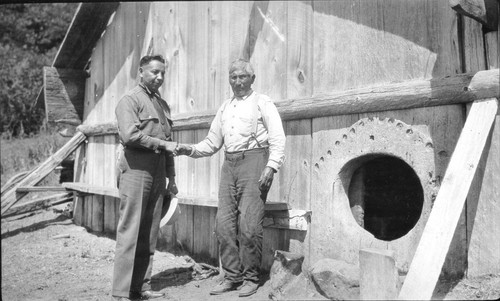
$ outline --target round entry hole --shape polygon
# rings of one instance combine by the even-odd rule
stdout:
[[[423,190],[419,179],[414,170],[404,161],[395,157],[384,155],[373,155],[358,158],[349,164],[351,177],[348,192],[348,196],[352,214],[359,225],[379,239],[389,241],[399,238],[407,234],[416,224],[420,217],[424,201]]]

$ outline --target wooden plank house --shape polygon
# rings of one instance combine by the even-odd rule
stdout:
[[[275,249],[304,254],[306,266],[326,257],[358,264],[360,248],[393,249],[400,274],[407,274],[473,102],[498,98],[498,1],[401,0],[342,1],[242,1],[81,3],[53,65],[45,70],[45,85],[42,97],[50,121],[61,125],[75,124],[87,136],[76,152],[74,183],[65,186],[78,191],[74,206],[74,222],[97,232],[115,232],[119,203],[115,180],[115,152],[118,145],[114,109],[121,96],[138,82],[138,60],[145,54],[162,54],[169,62],[165,81],[160,91],[173,109],[175,142],[195,143],[203,139],[219,105],[232,94],[228,81],[228,65],[237,58],[249,59],[257,71],[254,89],[273,98],[280,112],[287,137],[285,163],[274,182],[266,208],[263,268],[270,269]],[[500,190],[498,183],[500,172],[500,119],[498,112],[487,140],[459,219],[441,273],[450,277],[500,273]],[[222,152],[214,157],[194,160],[186,157],[175,158],[182,215],[174,225],[162,227],[159,246],[177,246],[196,256],[216,261],[218,257],[217,241],[213,234],[217,203],[219,171],[223,158]],[[469,9],[468,2],[482,3],[482,14]]]

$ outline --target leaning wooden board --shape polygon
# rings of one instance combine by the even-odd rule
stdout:
[[[399,299],[410,300],[430,300],[441,270],[468,192],[489,133],[498,108],[498,100],[494,98],[482,100],[476,100],[473,104],[449,164],[432,210],[413,259],[408,273],[399,295]]]
[[[28,193],[26,192],[16,193],[17,188],[23,186],[33,186],[37,184],[42,180],[70,154],[77,148],[79,144],[85,140],[86,136],[82,132],[77,132],[74,137],[67,142],[64,146],[35,169],[22,180],[15,185],[12,189],[8,191],[2,196],[1,203],[1,213],[2,215],[12,206],[23,197]]]

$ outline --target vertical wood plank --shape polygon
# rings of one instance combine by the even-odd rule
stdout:
[[[486,63],[483,33],[482,30],[482,25],[478,22],[470,18],[462,16],[463,22],[463,42],[464,64],[465,64],[464,69],[465,72],[475,72],[486,69]]]
[[[188,18],[189,12],[188,2],[179,2],[177,8],[177,22],[176,33],[178,40],[176,49],[178,58],[178,83],[177,87],[178,93],[178,112],[187,112],[191,111],[189,101],[190,103],[188,81],[189,69],[188,42],[188,35],[189,29],[188,23],[190,19]]]
[[[484,35],[485,39],[486,54],[487,62],[487,69],[494,69],[499,68],[499,35],[500,30],[498,31],[489,32]]]
[[[211,234],[212,228],[210,224],[210,217],[212,213],[209,207],[199,206],[192,206],[193,208],[193,248],[193,253],[200,257],[204,259],[216,259],[217,257],[213,258],[211,253],[211,246],[212,236]]]
[[[115,198],[113,197],[108,196],[104,196],[103,200],[104,204],[104,209],[103,207],[104,212],[103,231],[108,233],[112,233],[116,231],[116,217],[115,202]]]
[[[77,149],[75,155],[74,173],[74,177],[73,182],[82,182],[85,180],[86,152],[87,143],[82,143]],[[75,197],[73,215],[73,219],[76,225],[81,226],[83,222],[84,212],[84,198],[75,193]]]
[[[84,202],[85,215],[84,222],[83,226],[89,229],[91,229],[92,225],[93,203],[93,196],[89,195],[84,197],[85,201]]]
[[[94,136],[94,149],[95,153],[94,160],[90,163],[94,165],[92,175],[91,184],[99,186],[104,186],[104,179],[106,171],[105,168],[104,148],[105,146],[104,140],[104,136]],[[94,195],[92,198],[92,230],[96,232],[102,232],[104,229],[104,196],[100,195]],[[104,99],[101,101],[105,101]]]
[[[194,160],[194,176],[193,195],[201,196],[206,197],[210,195],[210,186],[219,186],[213,181],[218,179],[211,178],[211,168],[217,168],[217,166],[211,166],[212,161],[210,157],[206,158],[200,158]],[[194,141],[197,142],[202,141],[206,137],[208,133],[208,129],[194,130]]]
[[[287,69],[287,73],[286,98],[294,98],[312,96],[313,92],[313,82],[314,78],[313,69],[313,16],[312,1],[291,1],[287,3],[287,59],[286,63]]]
[[[193,206],[179,204],[181,210],[181,214],[176,224],[177,236],[177,242],[181,244],[183,250],[187,252],[193,252],[194,240],[193,242],[194,235],[193,228],[194,230],[193,215]]]
[[[96,232],[100,232],[99,233],[104,231],[104,196],[100,195],[94,195],[92,198],[92,223],[91,227],[92,231]]]
[[[219,258],[219,249],[218,240],[215,234],[216,224],[216,220],[217,208],[206,207],[208,208],[207,209],[210,213],[209,229],[210,227],[209,235],[210,241],[209,248],[210,257],[216,260]]]
[[[276,101],[279,101],[286,98],[287,84],[286,59],[287,51],[286,47],[287,35],[287,24],[286,20],[288,2],[283,1],[254,1],[249,22],[249,29],[247,33],[247,42],[245,51],[247,51],[249,58],[254,66],[256,78],[254,84],[254,88],[256,91],[267,95]]]

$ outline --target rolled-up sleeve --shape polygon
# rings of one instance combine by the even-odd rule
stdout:
[[[141,122],[139,118],[139,107],[133,97],[129,95],[125,95],[119,102],[115,110],[119,132],[120,139],[123,145],[133,147],[140,147],[155,150],[159,147],[161,140],[147,135],[140,130]]]

